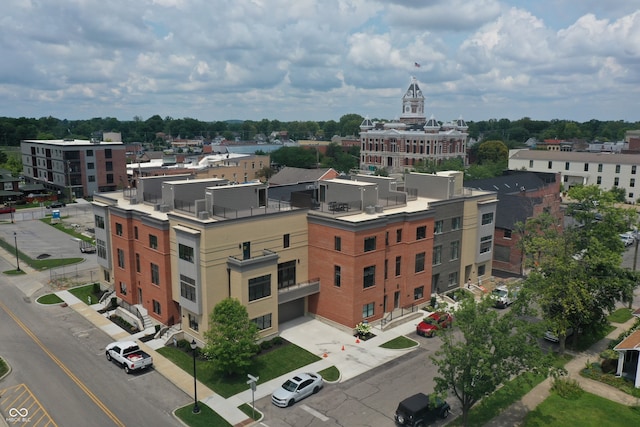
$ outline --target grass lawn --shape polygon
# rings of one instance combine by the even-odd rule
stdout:
[[[319,372],[318,373],[322,376],[325,381],[333,382],[338,380],[340,377],[340,373],[338,369],[334,366],[325,369]]]
[[[608,316],[607,318],[609,322],[618,323],[624,323],[630,319],[631,319],[632,315],[632,310],[627,308],[619,308]]]
[[[248,404],[242,404],[239,408],[242,412],[246,414],[247,416],[255,421],[256,421],[261,418],[262,415],[260,411],[256,409],[254,412],[252,405]]]
[[[395,338],[380,345],[381,348],[394,349],[404,349],[414,347],[418,345],[417,342],[404,336],[400,336]]]
[[[47,294],[38,298],[37,301],[38,303],[48,305],[59,304],[63,302],[64,301],[55,294]]]
[[[61,222],[55,224],[51,224],[52,217],[47,217],[39,220],[59,230],[76,238],[92,243],[94,243],[93,238],[86,236],[65,224]]]
[[[91,284],[83,286],[70,289],[69,288],[69,292],[78,298],[83,302],[88,304],[90,297],[91,299],[91,304],[95,304],[99,302],[99,297],[94,291],[94,286],[95,285]]]
[[[544,380],[545,376],[535,375],[528,373],[524,373],[515,378],[474,406],[469,413],[468,422],[468,426],[483,426],[489,422],[493,418],[498,417],[500,413],[514,403],[518,401],[533,388]],[[566,355],[555,360],[554,366],[559,367],[564,366],[571,358]],[[459,417],[449,424],[452,426],[462,426],[462,417]]]
[[[175,411],[176,416],[187,425],[191,427],[209,427],[213,426],[220,427],[233,427],[227,421],[207,406],[203,404],[199,403],[200,412],[197,414],[193,414],[193,402]]]
[[[0,378],[8,372],[8,367],[5,361],[1,358],[0,359]]]
[[[275,348],[263,354],[256,356],[254,364],[249,370],[251,374],[260,378],[258,385],[319,360],[319,357],[293,344],[287,344]],[[230,377],[221,375],[214,370],[212,362],[196,359],[197,379],[223,397],[227,398],[249,388],[246,382],[246,375],[238,375]],[[192,355],[174,347],[163,347],[157,350],[160,354],[166,357],[186,372],[191,375],[193,371],[193,360]]]
[[[554,392],[540,405],[526,416],[523,425],[527,427],[558,426],[566,427],[577,426],[583,427],[620,426],[627,426],[640,425],[640,409],[626,406],[592,394],[585,392],[575,400],[564,399]]]

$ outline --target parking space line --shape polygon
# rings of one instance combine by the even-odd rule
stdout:
[[[311,408],[305,404],[303,404],[299,407],[312,415],[318,418],[322,421],[325,422],[329,420],[329,418],[317,411]]]
[[[54,427],[58,426],[51,418],[47,412],[34,395],[24,383],[4,389],[0,390],[0,395],[3,399],[0,402],[0,413],[2,413],[4,420],[10,423],[22,423],[29,422],[31,426]]]

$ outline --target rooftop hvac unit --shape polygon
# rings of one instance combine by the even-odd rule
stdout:
[[[373,206],[368,206],[366,207],[365,208],[365,213],[371,215],[375,213],[375,207]]]
[[[383,206],[381,205],[376,205],[374,208],[376,213],[382,213],[383,211]]]
[[[209,218],[209,213],[206,211],[202,211],[198,213],[198,219],[201,220],[205,220]]]

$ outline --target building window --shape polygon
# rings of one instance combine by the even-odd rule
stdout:
[[[458,272],[450,272],[448,276],[448,285],[450,286],[459,284],[458,283]]]
[[[371,287],[375,285],[375,266],[369,266],[364,268],[363,275],[363,288],[367,288]]]
[[[565,162],[565,170],[569,170],[570,168],[570,162]]]
[[[118,236],[122,236],[123,234],[123,227],[121,223],[116,223],[116,235]]]
[[[194,261],[194,248],[192,247],[181,244],[178,245],[179,253],[179,258],[188,262],[193,263]]]
[[[140,273],[141,271],[141,269],[140,254],[138,253],[135,254],[136,272]]]
[[[114,182],[114,178],[112,173],[108,173],[107,175],[106,173],[106,181],[108,184],[112,184]]]
[[[385,280],[388,279],[388,259],[385,259],[384,262],[384,278]]]
[[[92,170],[95,169],[94,163],[92,162],[88,162],[87,164],[87,168],[88,170]]]
[[[634,193],[628,193],[628,197],[629,199],[633,199],[634,197]]]
[[[401,275],[401,256],[396,256],[395,263],[395,275],[396,277]]]
[[[271,274],[266,275],[250,279],[249,280],[249,301],[252,301],[270,296],[271,294]]]
[[[432,265],[437,265],[441,264],[442,260],[442,246],[437,246],[433,248]]]
[[[374,309],[375,305],[374,302],[373,302],[363,305],[363,311],[362,315],[364,319],[365,318],[370,317],[374,315]]]
[[[441,234],[443,231],[443,221],[441,220],[435,222],[434,233],[435,234]]]
[[[452,241],[451,244],[451,254],[450,260],[456,260],[459,258],[460,248],[460,241]]]
[[[418,226],[416,230],[416,240],[426,239],[426,226]]]
[[[289,248],[290,246],[290,234],[284,234],[283,237],[283,248]]]
[[[478,276],[483,276],[485,275],[486,265],[484,264],[478,266]]]
[[[251,254],[250,246],[251,246],[250,242],[244,242],[242,243],[243,259],[245,260],[250,259],[250,252]]]
[[[456,218],[452,218],[452,222],[451,226],[452,230],[459,230],[461,227],[461,217],[454,217]]]
[[[374,236],[372,237],[368,237],[364,239],[364,252],[367,252],[372,251],[376,249],[376,237]]]
[[[494,215],[491,211],[490,213],[486,213],[482,215],[482,225],[492,224]]]
[[[504,229],[504,233],[503,237],[506,239],[511,239],[512,237],[512,230],[508,229]]]
[[[341,266],[335,265],[334,268],[334,286],[339,287],[341,287]]]
[[[290,261],[278,264],[278,289],[285,288],[296,284],[296,260]]]
[[[337,236],[335,236],[334,239],[334,249],[337,251],[341,251],[341,237]]]
[[[620,173],[620,165],[615,165],[615,173]]]
[[[118,267],[125,269],[125,261],[124,250],[120,249],[117,249]]]
[[[106,243],[105,241],[100,239],[96,239],[96,242],[97,256],[103,259],[106,259],[107,257]]]
[[[134,237],[137,241],[139,237],[138,231],[138,227],[136,226],[134,226]]]
[[[198,331],[199,327],[198,321],[196,316],[192,315],[193,314],[188,314],[189,324],[189,328],[195,331]]]
[[[603,170],[603,164],[598,164],[597,172],[598,170],[598,172],[602,172]]]
[[[158,240],[157,236],[149,234],[149,247],[152,249],[157,250],[158,248]]]
[[[127,295],[127,286],[125,282],[120,282],[120,293],[123,295]]]
[[[415,273],[417,273],[421,272],[425,270],[425,261],[426,253],[424,252],[420,252],[422,253],[417,253],[415,256]]]
[[[414,300],[418,300],[423,298],[424,296],[424,286],[422,286],[414,288]]]
[[[272,314],[270,313],[253,319],[252,320],[256,325],[258,330],[262,330],[267,329],[272,327]]]
[[[492,237],[493,236],[489,235],[481,238],[480,243],[480,253],[486,253],[491,251],[492,243]]]
[[[105,158],[112,158],[112,150],[110,149],[106,149],[104,150],[105,156]]]
[[[93,155],[93,150],[87,150],[86,152],[86,156],[89,157],[93,157],[94,153]]]
[[[180,274],[180,293],[181,297],[193,302],[196,302],[196,284],[195,280],[187,276]]]
[[[615,177],[614,180],[614,185],[616,188],[619,184],[619,177]]]
[[[635,185],[635,180],[636,179],[632,178],[631,177],[629,185],[630,187],[634,187]]]
[[[157,264],[151,263],[150,265],[151,277],[151,281],[154,285],[159,286],[160,284],[160,276],[159,267]]]
[[[396,232],[396,242],[398,243],[402,241],[402,229],[397,229]]]
[[[95,182],[95,176],[93,175],[88,175],[88,182]]]
[[[113,162],[109,161],[108,161],[106,162],[105,163],[105,167],[106,171],[113,171]]]
[[[548,169],[552,169],[552,161],[548,161]]]
[[[94,224],[96,228],[103,229],[105,228],[104,221],[104,217],[97,215],[95,215],[94,218]]]
[[[161,305],[158,301],[154,300],[152,300],[153,306],[153,312],[159,315],[161,315]]]
[[[532,168],[533,168],[534,164],[534,161],[533,160],[529,160],[529,167]]]
[[[584,165],[584,171],[588,171],[589,169],[589,165],[590,164],[586,163]]]
[[[631,168],[631,174],[634,174],[635,176],[636,172],[636,165],[632,165]]]
[[[598,185],[602,184],[602,178],[601,176],[597,176],[597,183]]]

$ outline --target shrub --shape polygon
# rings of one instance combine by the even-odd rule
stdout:
[[[437,300],[435,295],[431,297],[430,302],[430,306],[432,307],[436,307],[436,304]]]
[[[93,283],[92,288],[93,293],[97,295],[101,292],[100,284],[96,282],[97,283]]]
[[[270,349],[273,345],[271,341],[269,340],[267,341],[262,341],[260,344],[260,346],[262,350],[266,350]]]
[[[553,383],[551,389],[555,392],[561,397],[565,399],[573,400],[577,399],[582,395],[583,391],[578,381],[574,379],[561,377],[558,377],[553,380]]]
[[[282,337],[278,336],[277,336],[273,338],[272,341],[274,345],[279,345],[283,344],[284,341]]]
[[[607,349],[600,353],[600,357],[603,359],[618,359],[618,354],[615,350],[611,349]]]

